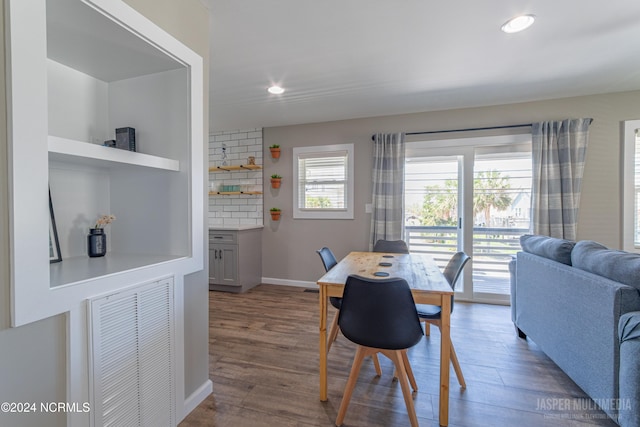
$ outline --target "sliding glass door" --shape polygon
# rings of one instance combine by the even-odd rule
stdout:
[[[476,149],[474,159],[473,202],[473,300],[508,301],[510,293],[510,281],[508,269],[508,263],[520,248],[519,237],[529,232],[530,228],[531,178],[531,152],[502,152],[495,147],[487,149]]]
[[[455,291],[460,299],[507,304],[510,295],[508,265],[512,256],[520,249],[519,236],[529,232],[531,168],[530,136],[517,135],[506,137],[478,138],[441,142],[417,142],[408,144],[405,177],[406,239],[412,252],[423,252],[431,254],[442,268],[454,252],[461,250],[472,256],[472,268],[467,268]]]
[[[462,156],[430,156],[432,157],[407,158],[405,168],[405,240],[409,245],[411,252],[422,252],[431,254],[441,268],[445,266],[451,255],[462,247],[460,220],[460,192],[461,188],[459,177],[461,166]]]

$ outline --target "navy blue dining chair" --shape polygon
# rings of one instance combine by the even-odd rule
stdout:
[[[455,292],[455,287],[464,268],[470,258],[465,252],[456,252],[448,262],[443,272],[445,278]],[[441,307],[432,305],[422,304],[418,304],[416,307],[418,315],[421,321],[425,323],[425,335],[430,335],[430,329],[429,325],[432,324],[436,326],[440,329],[441,325]],[[466,384],[461,370],[453,344],[451,342],[450,351],[450,358],[459,383],[461,387],[466,388]],[[454,303],[454,299],[452,294],[451,301],[451,313],[453,313]]]
[[[408,283],[403,278],[391,278],[379,280],[350,275],[345,285],[338,323],[343,335],[349,340],[358,345],[336,420],[336,426],[342,426],[352,394],[357,382],[363,359],[367,356],[381,353],[393,361],[398,376],[411,425],[415,427],[418,423],[409,383],[416,389],[414,377],[408,362],[407,349],[418,343],[423,335],[414,300]]]
[[[342,298],[338,297],[330,297],[329,299],[332,306],[338,310],[334,317],[329,330],[327,345],[327,352],[329,351],[333,343],[336,339],[339,331],[338,322],[339,312],[342,302]],[[324,267],[327,272],[337,265],[337,261],[332,251],[328,247],[324,247],[316,251],[319,255],[322,261]],[[372,358],[376,372],[380,377],[382,374],[381,367],[379,363],[379,360],[375,354]]]
[[[327,247],[324,247],[316,251],[319,255],[321,259],[326,272],[332,269],[337,263],[335,256],[331,250]],[[337,312],[332,323],[329,331],[328,342],[328,347],[327,352],[331,347],[332,343],[336,340],[337,334],[339,330],[337,322],[338,314],[337,316]],[[335,309],[340,310],[342,299],[339,297],[329,297],[330,303]]]
[[[409,250],[408,246],[404,240],[380,240],[376,241],[372,252],[376,252],[399,253],[408,254]]]

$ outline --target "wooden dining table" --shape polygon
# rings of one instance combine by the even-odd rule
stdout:
[[[328,400],[327,347],[327,309],[328,297],[341,297],[348,276],[353,274],[372,279],[390,277],[404,278],[410,286],[416,304],[428,304],[441,306],[441,328],[439,410],[439,425],[448,426],[450,366],[450,350],[451,346],[450,331],[451,298],[453,291],[432,257],[426,254],[404,254],[373,252],[351,252],[317,281],[319,288],[319,304],[320,316],[319,333],[320,371],[320,401]],[[387,273],[388,275],[377,276],[381,273]]]

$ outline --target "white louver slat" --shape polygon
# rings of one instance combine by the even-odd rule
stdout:
[[[174,328],[173,279],[166,279],[146,284],[111,295],[90,300],[89,330],[91,331],[92,407],[94,426],[175,426],[174,365]]]
[[[172,410],[173,406],[166,403],[174,400],[173,392],[174,388],[173,380],[173,347],[172,343],[173,329],[172,317],[165,315],[171,311],[173,302],[168,287],[160,289],[152,289],[141,293],[140,310],[140,324],[139,345],[141,357],[144,362],[140,368],[140,377],[141,389],[149,392],[142,393],[141,405],[143,425],[152,426],[160,426],[175,418]]]

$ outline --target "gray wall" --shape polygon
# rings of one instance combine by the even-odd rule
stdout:
[[[0,402],[66,402],[66,315],[61,315],[17,328],[10,328],[9,271],[8,263],[9,253],[8,227],[7,140],[5,132],[0,132]],[[205,88],[204,135],[208,135],[208,14],[199,0],[185,0],[178,2],[167,0],[124,0],[202,56],[205,64]],[[187,396],[208,380],[208,297],[207,269],[185,278],[185,394]],[[66,426],[65,414],[50,415],[40,414],[11,416],[0,412],[0,425],[13,427]],[[0,81],[5,82],[4,0],[0,1]],[[6,89],[4,83],[0,87],[0,129],[6,129]],[[207,165],[207,156],[203,152],[203,164]],[[202,220],[205,225],[206,217],[204,211]]]
[[[324,272],[315,250],[325,245],[331,247],[337,257],[342,257],[350,251],[367,249],[371,214],[366,214],[364,205],[371,202],[372,134],[379,132],[444,130],[526,123],[567,118],[592,117],[594,121],[591,127],[579,217],[578,238],[595,240],[614,248],[621,248],[620,173],[620,121],[640,118],[640,91],[626,92],[496,106],[350,120],[264,129],[265,163],[264,177],[277,173],[284,177],[281,190],[266,190],[264,196],[265,226],[263,238],[263,277],[297,281],[314,282]],[[292,147],[332,144],[354,143],[356,148],[355,159],[355,220],[293,220],[291,216],[292,200]],[[270,159],[267,147],[272,144],[280,144],[283,156],[277,161]],[[277,224],[271,221],[268,212],[274,205],[283,209],[283,218]]]

